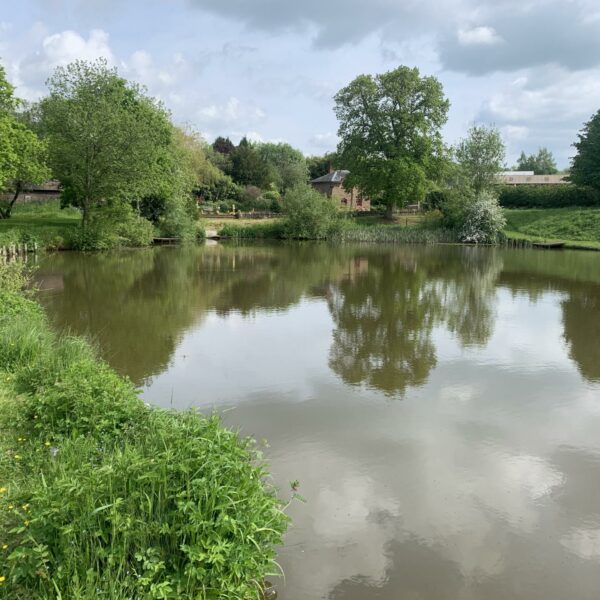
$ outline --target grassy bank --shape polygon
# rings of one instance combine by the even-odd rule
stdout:
[[[79,211],[73,208],[61,209],[59,200],[52,200],[48,201],[14,205],[12,218],[0,220],[0,246],[22,243],[37,243],[41,248],[50,249],[62,249],[67,247],[71,238],[81,223],[81,216]]]
[[[224,428],[216,418],[205,418],[193,412],[177,413],[147,407],[139,398],[133,385],[100,360],[89,344],[80,338],[55,335],[40,307],[22,294],[23,276],[18,266],[0,267],[0,598],[122,599],[127,598],[258,598],[263,579],[275,570],[275,549],[288,522],[273,489],[265,481],[265,468],[251,442]]]
[[[557,209],[508,209],[504,211],[506,216],[507,222],[505,233],[509,239],[533,242],[540,241],[564,242],[567,247],[600,250],[600,208],[559,208]]]
[[[328,235],[327,239],[337,242],[409,243],[445,243],[456,242],[456,234],[450,230],[442,228],[437,224],[426,223],[421,215],[400,215],[393,221],[389,221],[379,215],[372,215],[362,217],[342,219]],[[212,225],[222,237],[237,240],[278,239],[286,239],[287,235],[284,218],[261,221],[228,221],[215,228],[216,222]]]

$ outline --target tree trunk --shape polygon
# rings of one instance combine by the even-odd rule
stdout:
[[[11,217],[13,207],[17,201],[19,196],[22,189],[22,182],[18,181],[16,185],[15,193],[12,199],[5,208],[0,207],[0,219],[7,219]]]
[[[393,220],[393,213],[394,205],[391,203],[389,203],[386,208],[386,219],[391,220]]]

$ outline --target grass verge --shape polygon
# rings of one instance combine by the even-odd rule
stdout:
[[[176,413],[148,407],[139,398],[133,385],[100,360],[91,346],[80,338],[55,335],[40,307],[21,292],[24,280],[20,266],[2,265],[0,275],[0,598],[11,599],[180,598],[258,600],[264,578],[276,571],[275,550],[289,521],[274,490],[266,481],[266,469],[252,441],[224,428],[216,417],[206,418],[194,412]]]
[[[69,241],[80,225],[81,219],[80,212],[73,208],[61,209],[59,199],[41,202],[15,205],[11,218],[0,220],[0,246],[23,243],[37,243],[42,249],[62,249],[67,247]]]
[[[555,209],[508,209],[504,211],[507,221],[505,233],[508,239],[529,242],[564,242],[566,247],[573,248],[600,250],[600,208],[559,208]]]

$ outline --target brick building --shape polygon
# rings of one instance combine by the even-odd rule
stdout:
[[[344,180],[350,172],[346,170],[336,170],[310,181],[313,188],[329,198],[339,201],[340,205],[354,211],[370,211],[371,207],[370,199],[363,197],[358,188],[346,189],[343,184]]]

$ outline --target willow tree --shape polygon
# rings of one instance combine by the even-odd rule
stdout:
[[[64,189],[63,195],[69,202],[81,208],[85,227],[94,208],[112,202],[129,202],[145,197],[157,187],[156,178],[161,171],[157,167],[171,142],[172,128],[168,114],[158,102],[146,96],[140,87],[123,79],[101,59],[92,63],[77,61],[56,70],[48,82],[50,95],[41,101],[42,129],[49,142],[51,168]]]
[[[360,75],[335,95],[335,110],[339,123],[339,141],[338,150],[340,162],[350,173],[345,182],[346,187],[357,186],[364,194],[385,204],[390,219],[394,208],[421,201],[440,173],[444,157],[441,129],[447,120],[449,102],[444,96],[442,84],[435,77],[421,77],[418,70],[402,66],[392,71],[377,75]]]

